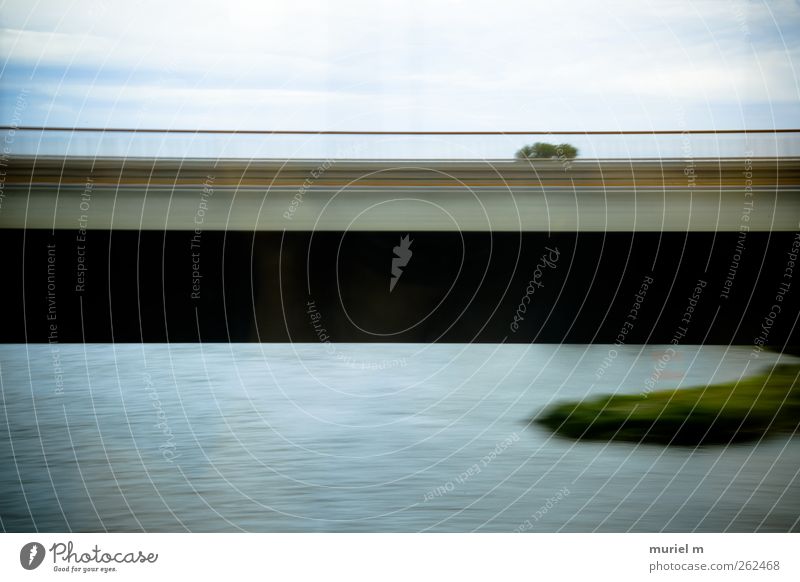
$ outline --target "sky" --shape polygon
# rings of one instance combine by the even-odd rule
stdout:
[[[0,5],[0,116],[3,124],[94,127],[151,127],[155,128],[442,131],[719,129],[800,127],[800,1],[692,0],[679,2],[646,0],[545,2],[376,0],[220,2],[53,0],[7,0]]]

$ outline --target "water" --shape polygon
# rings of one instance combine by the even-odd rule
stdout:
[[[625,346],[599,380],[595,375],[610,346],[353,344],[119,345],[0,345],[3,414],[0,418],[0,518],[8,531],[515,531],[797,531],[800,514],[800,439],[780,435],[756,444],[692,449],[618,443],[574,443],[528,423],[531,416],[551,402],[609,392],[636,393],[650,375],[664,347]],[[657,389],[731,380],[777,359],[769,353],[752,362],[748,347],[682,347],[661,376]]]

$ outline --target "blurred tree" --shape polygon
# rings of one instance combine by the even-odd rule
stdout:
[[[570,144],[560,144],[556,145],[542,142],[537,142],[533,144],[524,146],[516,152],[517,159],[528,159],[541,158],[548,159],[552,158],[567,159],[574,159],[577,155],[579,150]]]

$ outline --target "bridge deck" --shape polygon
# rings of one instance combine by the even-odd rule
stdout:
[[[6,169],[5,193],[0,220],[0,228],[77,228],[80,222],[88,229],[251,230],[343,230],[520,231],[737,231],[744,227],[759,231],[797,230],[800,219],[800,158],[623,160],[525,161],[508,160],[462,161],[265,160],[32,158],[12,158]]]

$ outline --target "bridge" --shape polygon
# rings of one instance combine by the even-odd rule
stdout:
[[[203,187],[214,192],[206,201],[203,227],[209,230],[264,231],[357,230],[490,231],[592,231],[596,232],[665,231],[739,231],[746,192],[753,203],[747,226],[754,231],[796,231],[800,214],[800,158],[615,160],[432,160],[234,160],[139,158],[62,158],[47,156],[13,158],[8,165],[0,228],[76,228],[82,214],[81,199],[88,187],[93,191],[91,229],[150,229],[193,230]]]
[[[50,304],[57,305],[58,341],[319,341],[305,306],[312,300],[332,341],[614,342],[643,282],[655,281],[627,343],[669,343],[699,281],[703,292],[682,343],[754,343],[786,278],[800,228],[800,131],[559,134],[364,134],[345,132],[208,132],[88,131],[16,128],[11,155],[4,157],[0,227],[9,282],[3,286],[2,300],[26,308],[10,316],[0,335],[2,341],[48,341]],[[579,143],[581,151],[604,156],[541,160],[513,159],[514,148],[523,142],[552,139]],[[558,248],[560,259],[536,295],[536,307],[515,327],[510,326],[544,248]],[[790,303],[773,323],[767,343],[796,343],[797,300]],[[396,287],[390,288],[392,249],[408,234],[413,254]],[[415,160],[415,151],[431,151],[430,139],[447,142],[439,155]],[[262,142],[290,137],[263,154]]]

